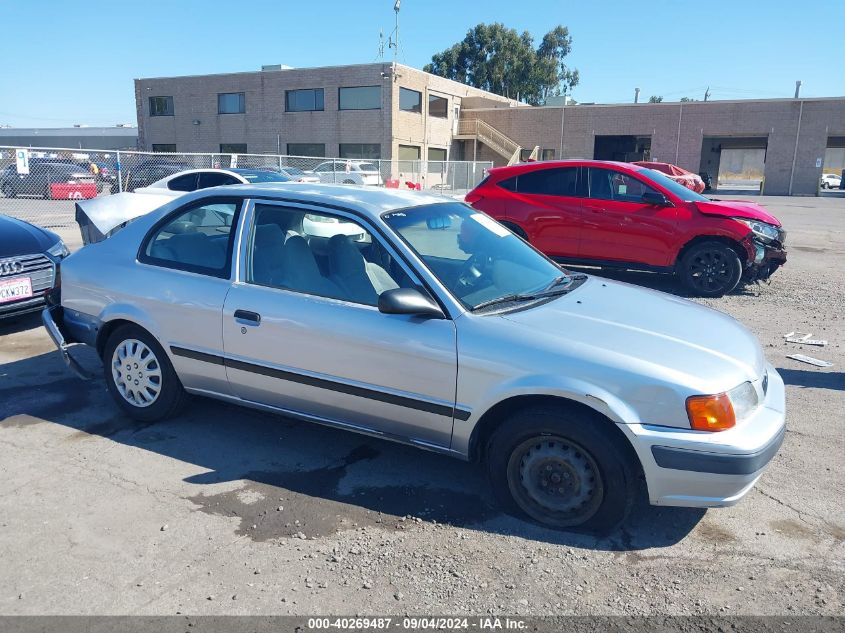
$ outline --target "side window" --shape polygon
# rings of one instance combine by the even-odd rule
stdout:
[[[515,176],[504,180],[498,183],[498,186],[506,190],[513,192],[517,190],[517,177]]]
[[[167,183],[168,190],[189,192],[197,189],[197,173],[190,173],[192,174],[187,174],[174,178]]]
[[[377,305],[379,295],[384,291],[400,287],[417,287],[380,240],[372,235],[357,222],[341,217],[272,205],[257,204],[247,253],[246,282],[372,306]]]
[[[233,228],[240,205],[239,201],[207,202],[172,215],[162,224],[157,225],[146,239],[144,248],[140,260],[147,263],[225,278],[229,276],[232,249]]]
[[[517,178],[516,191],[520,193],[542,195],[565,196],[576,197],[578,171],[578,167],[567,167],[564,168],[540,169],[521,174]]]
[[[590,198],[637,203],[641,202],[643,194],[647,192],[658,192],[641,181],[627,174],[612,170],[597,168],[589,168]]]
[[[202,172],[199,176],[199,180],[198,189],[202,189],[211,187],[238,184],[241,182],[228,174],[215,172]]]

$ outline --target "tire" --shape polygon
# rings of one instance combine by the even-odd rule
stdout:
[[[354,181],[350,179],[345,179],[342,184],[355,184],[355,181]]]
[[[681,260],[678,273],[684,285],[692,294],[705,297],[720,297],[734,290],[737,286],[742,276],[743,269],[739,256],[730,246],[718,241],[707,241],[695,245],[686,252]]]
[[[518,236],[525,241],[530,243],[526,232],[522,228],[517,225],[510,222],[503,221],[499,223],[507,228],[513,233]]]
[[[637,466],[624,444],[624,440],[606,430],[607,421],[590,412],[554,406],[537,406],[524,409],[511,416],[493,433],[487,448],[487,468],[493,491],[503,508],[509,513],[524,516],[551,528],[575,528],[602,533],[610,531],[623,522],[633,506],[637,492]],[[554,485],[560,485],[557,491],[551,491]]]
[[[827,189],[829,187],[827,183],[826,182],[822,182],[820,186],[821,186],[821,189]]]
[[[5,197],[10,198],[14,198],[16,197],[16,193],[12,187],[8,185],[3,185],[2,189],[2,193]]]
[[[125,325],[116,329],[108,338],[103,353],[104,376],[109,391],[117,404],[129,417],[142,422],[156,422],[176,415],[184,407],[188,397],[163,348],[147,331],[135,325]],[[149,380],[146,390],[136,380],[144,378],[144,373]],[[131,379],[135,370],[140,373],[130,382],[126,381],[127,373]],[[124,360],[118,362],[122,355]]]

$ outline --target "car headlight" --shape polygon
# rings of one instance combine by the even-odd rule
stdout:
[[[735,220],[744,224],[749,227],[754,235],[759,238],[765,243],[768,243],[779,239],[780,232],[778,228],[765,222],[741,218],[732,218]]]
[[[60,240],[47,250],[47,253],[56,258],[61,259],[68,256],[70,253],[64,242],[60,238]]]
[[[686,407],[690,424],[692,429],[704,431],[721,431],[734,427],[737,421],[745,418],[756,409],[759,404],[758,393],[751,382],[745,382],[727,392],[713,395],[690,396],[686,401]]]

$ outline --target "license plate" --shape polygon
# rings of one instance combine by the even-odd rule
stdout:
[[[28,277],[10,279],[0,281],[0,303],[4,303],[32,297],[33,295],[31,279]]]

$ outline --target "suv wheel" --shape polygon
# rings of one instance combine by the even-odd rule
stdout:
[[[544,525],[557,528],[581,528],[603,532],[608,531],[619,525],[628,515],[636,497],[636,468],[617,437],[604,431],[604,421],[591,414],[560,407],[543,406],[526,409],[517,413],[504,422],[493,435],[488,446],[487,464],[493,490],[503,507],[511,513],[526,515]]]
[[[734,290],[740,281],[743,270],[738,254],[731,248],[722,242],[708,241],[693,246],[683,257],[680,263],[679,273],[682,281],[689,291],[695,295],[707,297],[719,297]]]
[[[133,419],[144,422],[153,422],[173,416],[180,410],[186,401],[187,395],[164,350],[150,334],[138,326],[127,325],[120,327],[110,335],[104,349],[103,360],[105,379],[110,393],[120,408]]]

